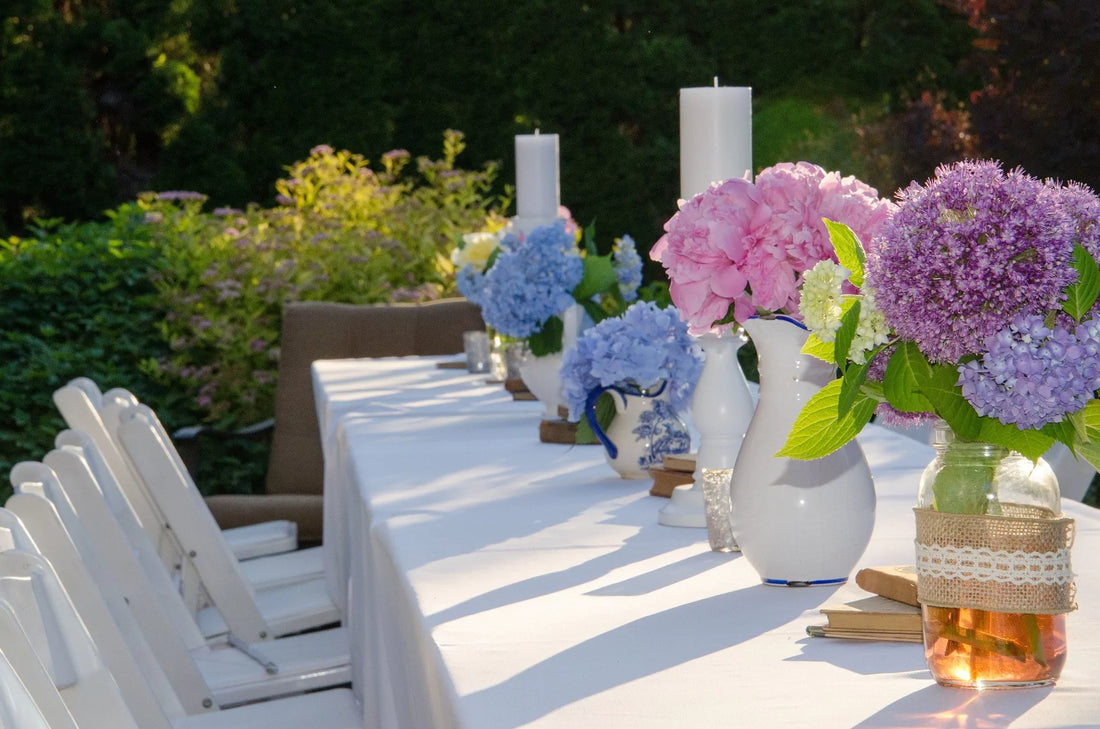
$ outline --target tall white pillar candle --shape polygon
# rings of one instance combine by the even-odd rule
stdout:
[[[742,176],[752,171],[752,103],[750,87],[718,87],[716,78],[713,87],[684,88],[680,90],[680,136],[681,198],[689,199],[704,191],[711,183]]]
[[[553,220],[557,216],[560,203],[559,176],[559,139],[557,134],[541,134],[537,132],[529,135],[515,135],[516,168],[516,193],[517,215],[520,219],[543,220]]]

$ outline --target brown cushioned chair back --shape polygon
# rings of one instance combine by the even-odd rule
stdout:
[[[410,304],[356,305],[321,302],[298,302],[290,304],[284,309],[275,406],[275,423],[266,486],[268,494],[306,493],[321,494],[323,489],[323,462],[320,435],[313,394],[311,363],[319,359],[451,354],[463,351],[462,332],[484,328],[479,308],[463,299],[447,299],[435,302]]]

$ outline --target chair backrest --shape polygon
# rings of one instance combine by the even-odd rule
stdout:
[[[479,307],[461,298],[415,304],[354,305],[324,302],[293,302],[284,308],[280,340],[280,356],[275,402],[275,423],[266,486],[268,494],[298,493],[319,494],[323,493],[323,462],[320,433],[314,402],[311,363],[319,359],[455,354],[463,351],[463,331],[485,329]]]
[[[111,560],[104,559],[76,514],[88,519],[88,510],[76,510],[65,494],[59,492],[59,480],[48,466],[23,462],[14,472],[18,492],[8,500],[6,510],[16,516],[33,540],[35,552],[47,558],[57,572],[62,584],[97,641],[106,663],[119,680],[128,704],[139,720],[154,713],[178,716],[214,709],[210,692],[174,624],[166,618],[150,589],[133,589],[133,582],[141,583],[140,569],[122,576],[127,586],[122,586],[111,569]],[[58,502],[70,517],[66,525],[55,506]],[[52,495],[52,500],[41,496],[36,491]]]
[[[0,645],[4,646],[0,654],[0,729],[77,729],[76,723],[30,643],[11,607],[0,603]]]
[[[150,581],[158,585],[162,575],[169,575],[169,567],[164,564],[156,547],[142,527],[137,517],[136,510],[103,458],[102,453],[89,436],[81,430],[64,429],[55,438],[56,450],[75,452],[84,460],[102,497]],[[180,550],[178,543],[172,542],[171,551],[178,554]],[[164,584],[174,589],[170,580],[166,579]]]
[[[109,512],[94,477],[78,448],[70,447],[49,452],[43,465],[49,468],[44,491],[51,503],[35,497],[23,483],[18,487],[20,493],[8,500],[8,508],[18,514],[38,543],[40,551],[55,564],[63,583],[68,585],[68,573],[60,565],[76,561],[70,572],[88,571],[119,626],[141,636],[132,640],[131,651],[142,666],[148,655],[163,674],[174,695],[163,697],[160,684],[154,685],[162,707],[169,716],[175,716],[177,703],[187,715],[216,708],[209,689],[190,652],[207,647],[204,639],[165,572],[152,554],[140,560]],[[67,561],[59,563],[54,555]],[[58,501],[62,508],[54,509]]]
[[[245,642],[256,642],[274,638],[257,606],[253,589],[241,571],[239,563],[228,546],[218,526],[185,472],[180,469],[148,412],[142,412],[140,408],[131,408],[122,414],[118,435],[123,448],[143,480],[149,485],[165,516],[166,523],[178,540],[184,554],[183,559],[194,568],[211,600],[223,617],[230,632]]]
[[[157,722],[162,714],[181,717],[186,713],[174,689],[128,610],[124,598],[112,583],[98,585],[90,576],[51,503],[41,497],[28,494],[17,494],[9,499],[9,507],[18,504],[22,513],[35,512],[40,518],[31,527],[14,508],[0,509],[0,519],[10,532],[23,531],[23,537],[14,541],[27,546],[18,548],[46,559],[81,619],[94,639],[105,663],[116,679],[129,708],[139,722]]]
[[[113,729],[171,729],[165,715],[153,713],[138,720],[131,711],[118,684],[98,650],[96,644],[50,566],[42,557],[18,549],[0,553],[0,612],[7,609],[15,618],[76,723],[82,729],[109,726]]]
[[[100,451],[106,468],[110,470],[126,497],[139,523],[161,555],[163,563],[172,566],[177,558],[168,544],[162,544],[163,534],[163,517],[130,463],[119,448],[114,433],[109,430],[102,417],[103,397],[95,383],[87,378],[76,378],[54,392],[53,397],[55,404],[69,428],[86,433]]]
[[[106,493],[117,487],[110,479],[109,472],[101,480],[90,467],[88,456],[95,456],[94,446],[85,450],[75,446],[67,446],[49,452],[43,462],[57,475],[57,483],[65,499],[65,509],[59,508],[63,524],[83,554],[96,557],[89,571],[104,569],[109,570],[148,634],[158,633],[170,626],[188,651],[206,647],[206,642],[193,620],[169,574],[159,562],[151,545],[139,530],[131,541],[107,506]]]

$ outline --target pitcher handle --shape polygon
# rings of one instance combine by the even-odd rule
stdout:
[[[599,425],[596,413],[596,405],[601,395],[605,392],[611,391],[620,393],[625,405],[626,399],[625,395],[617,386],[602,386],[595,388],[588,393],[585,404],[584,412],[586,419],[597,439],[605,448],[611,460],[617,459],[618,449]]]

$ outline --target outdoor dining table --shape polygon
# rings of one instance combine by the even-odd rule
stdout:
[[[440,364],[455,358],[394,358],[317,361],[312,369],[325,458],[325,557],[330,590],[342,609],[352,639],[353,687],[364,708],[364,727],[387,729],[553,727],[562,729],[788,727],[1100,727],[1100,511],[1065,499],[1063,510],[1078,521],[1073,557],[1080,609],[1068,615],[1069,656],[1056,687],[983,692],[944,688],[932,681],[920,644],[809,637],[805,627],[824,622],[819,608],[865,596],[852,580],[841,586],[781,587],[763,585],[744,556],[711,551],[705,529],[661,526],[656,517],[665,500],[649,494],[650,481],[621,479],[605,462],[602,447],[540,443],[538,403],[517,401],[497,382]],[[914,514],[918,477],[933,455],[928,445],[872,424],[858,437],[875,477],[877,504],[874,533],[858,567],[913,564]]]

